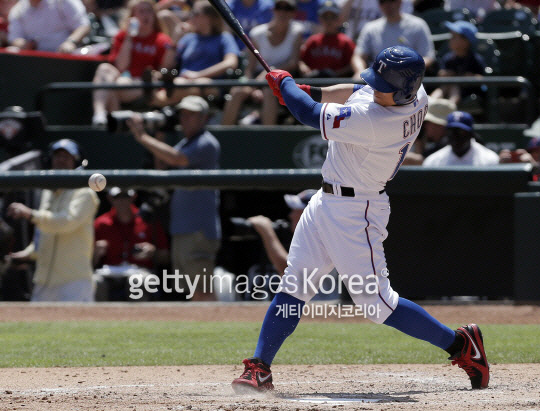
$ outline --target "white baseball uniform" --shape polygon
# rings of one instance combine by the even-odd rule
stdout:
[[[352,94],[344,105],[326,102],[321,110],[320,123],[322,137],[328,141],[328,153],[322,169],[323,181],[332,185],[333,194],[320,190],[311,199],[303,214],[295,231],[290,249],[288,263],[281,285],[281,291],[307,302],[315,295],[322,279],[335,266],[356,305],[373,304],[380,308],[369,320],[382,324],[397,306],[399,295],[390,287],[383,246],[383,242],[387,236],[386,226],[390,215],[389,197],[383,192],[386,182],[394,177],[418,134],[428,109],[427,95],[423,87],[419,88],[416,101],[406,105],[385,107],[373,102],[373,89],[369,86],[365,86]],[[354,188],[354,197],[342,196],[342,187]]]

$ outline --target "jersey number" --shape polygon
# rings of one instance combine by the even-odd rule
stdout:
[[[388,181],[392,180],[394,178],[403,162],[407,153],[411,143],[409,142],[401,148],[399,152],[400,156],[399,160],[391,176]]]

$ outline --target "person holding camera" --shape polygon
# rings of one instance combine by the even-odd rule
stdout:
[[[94,222],[95,240],[93,263],[94,267],[111,266],[125,266],[129,267],[136,266],[152,272],[159,266],[167,266],[169,257],[168,240],[160,223],[156,221],[151,223],[145,220],[134,203],[137,195],[133,189],[124,190],[119,187],[112,187],[108,192],[107,198],[112,206],[110,210],[96,218]],[[110,294],[109,285],[104,276],[96,274],[98,288],[100,299],[108,300]]]
[[[287,265],[288,252],[280,240],[274,228],[274,223],[266,216],[259,215],[248,218],[247,221],[251,224],[253,228],[259,235],[261,239],[267,256],[270,261],[278,273],[282,275]],[[290,209],[288,217],[290,222],[290,229],[293,233],[304,209],[307,205],[312,196],[316,193],[316,190],[305,190],[296,195],[288,194],[284,196],[285,201]]]
[[[214,295],[210,292],[203,292],[211,285],[206,283],[213,273],[216,255],[219,248],[221,235],[221,226],[219,214],[219,192],[215,190],[187,190],[179,188],[174,191],[170,204],[170,217],[169,232],[171,236],[171,252],[173,269],[184,275],[188,275],[192,284],[198,284],[192,300],[215,300]],[[136,140],[156,157],[172,168],[187,169],[219,169],[220,145],[218,141],[206,128],[209,110],[209,105],[203,97],[191,95],[183,98],[176,108],[179,112],[179,120],[184,137],[173,147],[149,134],[145,129],[143,119],[140,113],[136,113],[126,122]],[[188,289],[185,283],[184,290]]]
[[[533,167],[533,180],[538,182],[538,174],[540,163],[540,138],[532,138],[527,144],[526,149],[520,148],[512,151],[507,149],[504,149],[499,152],[499,159],[501,164],[510,163],[530,163]]]
[[[24,204],[16,202],[9,204],[7,211],[8,216],[16,220],[27,220],[35,225],[33,241],[23,250],[9,254],[11,262],[21,262],[29,260],[36,260],[36,267],[33,278],[34,286],[31,299],[35,301],[69,301],[88,302],[93,301],[92,268],[92,252],[94,244],[93,220],[99,204],[98,195],[88,187],[73,189],[60,189],[52,190],[46,189],[42,191],[39,209],[32,209]],[[73,170],[85,163],[80,148],[74,140],[63,139],[53,143],[49,148],[52,170]]]
[[[269,264],[265,261],[253,265],[249,268],[247,273],[251,283],[248,299],[261,300],[254,295],[255,288],[260,288],[259,282],[262,276],[269,279],[261,295],[265,295],[265,300],[271,300],[275,294],[275,290],[271,284],[272,278],[276,273],[281,277],[287,267],[288,251],[293,234],[304,210],[311,198],[318,190],[309,189],[296,194],[285,194],[284,199],[290,210],[288,217],[289,222],[282,220],[271,221],[268,217],[260,215],[249,217],[242,225],[247,226],[256,232],[260,237],[264,248],[265,256],[270,262]],[[337,288],[324,287],[330,292],[319,295],[316,299],[336,299],[340,298],[339,292]],[[337,276],[337,272],[333,271],[331,276]]]

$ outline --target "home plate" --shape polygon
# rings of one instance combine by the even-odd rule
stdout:
[[[337,405],[344,405],[348,403],[354,402],[365,403],[377,403],[385,400],[379,399],[370,398],[354,397],[335,397],[333,398],[325,396],[311,397],[305,397],[282,397],[282,399],[292,401],[308,403],[327,403]]]

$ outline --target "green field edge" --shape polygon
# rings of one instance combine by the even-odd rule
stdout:
[[[129,321],[63,321],[41,322],[10,322],[0,323],[0,367],[58,367],[145,366],[217,365],[240,364],[242,359],[253,355],[261,324],[254,322]],[[386,326],[367,323],[325,323],[301,322],[293,335],[287,339],[275,359],[274,364],[447,364],[447,353],[428,343],[412,338]],[[540,325],[483,325],[484,342],[489,361],[493,364],[528,363],[540,363],[540,354],[536,348],[540,339]]]

